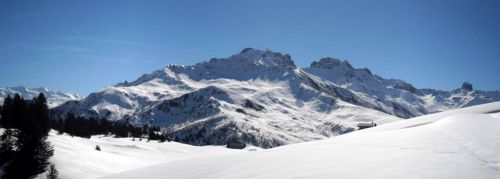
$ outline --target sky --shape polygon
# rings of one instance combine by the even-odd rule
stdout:
[[[334,57],[347,60],[356,68],[369,68],[374,73],[385,78],[403,79],[418,88],[430,88],[448,90],[459,88],[464,81],[471,82],[475,88],[485,90],[500,90],[500,1],[474,0],[417,0],[413,1],[401,0],[323,0],[296,0],[226,0],[222,1],[160,0],[129,1],[125,0],[89,0],[83,1],[61,0],[0,0],[0,86],[47,87],[51,89],[75,92],[85,95],[122,81],[133,81],[143,74],[160,69],[169,64],[191,65],[215,57],[229,57],[247,47],[270,50],[290,54],[298,66],[307,67],[313,61],[325,57]]]

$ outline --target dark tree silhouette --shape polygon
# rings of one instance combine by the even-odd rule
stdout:
[[[0,166],[4,164],[12,159],[16,152],[15,148],[17,143],[17,130],[13,129],[6,129],[2,135],[0,137]]]
[[[24,125],[25,126],[27,126],[26,122],[26,116],[28,112],[27,110],[28,106],[27,102],[18,94],[15,94],[12,104],[12,117],[11,121],[7,127],[10,128],[16,128],[18,129]]]
[[[46,179],[58,179],[58,175],[59,173],[55,167],[55,165],[53,164],[51,164],[48,172],[46,176]]]
[[[4,100],[4,103],[1,112],[2,118],[0,124],[0,125],[5,128],[11,128],[13,125],[13,118],[12,114],[13,110],[12,109],[13,105],[13,101],[9,94]]]
[[[141,138],[144,136],[149,136],[150,141],[151,140],[170,141],[166,135],[161,133],[159,127],[149,127],[149,125],[144,125],[141,127],[137,126],[124,122],[111,122],[104,119],[91,118],[77,117],[73,114],[69,113],[65,119],[55,119],[52,123],[52,128],[59,131],[59,133],[67,133],[74,136],[89,138],[93,135],[102,134],[113,134],[117,137],[129,137],[129,133],[133,137]]]
[[[52,156],[54,151],[50,143],[46,141],[50,127],[50,122],[51,122],[45,96],[41,93],[30,102],[26,101],[17,93],[11,103],[7,102],[8,107],[7,110],[2,110],[2,114],[12,114],[7,121],[3,121],[4,126],[8,128],[2,137],[0,137],[2,145],[1,150],[5,151],[9,153],[9,157],[2,156],[1,158],[3,162],[8,162],[8,165],[4,169],[4,174],[1,178],[27,178],[43,172],[45,171],[48,165],[48,159]]]

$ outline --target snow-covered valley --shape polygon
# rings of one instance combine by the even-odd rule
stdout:
[[[242,150],[228,149],[222,146],[194,146],[173,142],[158,143],[157,141],[150,141],[128,138],[117,138],[102,136],[94,136],[90,139],[70,136],[66,134],[60,135],[53,131],[49,134],[49,141],[54,145],[55,154],[50,160],[59,170],[61,178],[77,179],[92,178],[257,178],[427,178],[500,178],[500,141],[497,137],[500,133],[500,101],[482,105],[428,115],[383,125],[327,139],[288,145],[269,149],[264,149],[250,146]],[[101,151],[95,150],[96,145],[100,145]],[[43,173],[39,178],[44,178]]]
[[[49,135],[49,140],[54,147],[55,151],[54,155],[49,161],[55,164],[60,174],[60,178],[66,179],[85,179],[96,178],[132,169],[164,163],[170,161],[207,156],[229,155],[248,152],[245,150],[234,150],[228,149],[222,146],[194,146],[173,142],[168,142],[160,143],[156,141],[139,140],[138,138],[118,138],[102,136],[92,136],[90,139],[77,137],[72,137],[66,134],[60,135],[55,131],[51,131]],[[98,144],[101,151],[94,150]],[[43,174],[38,177],[45,178]]]
[[[232,153],[226,155],[206,156],[168,162],[158,165],[133,170],[104,177],[106,178],[211,178],[379,178],[500,178],[500,141],[498,137],[500,131],[500,102],[487,104],[419,117],[351,133],[328,139],[289,145],[270,149],[251,152]]]

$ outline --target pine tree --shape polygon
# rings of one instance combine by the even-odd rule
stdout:
[[[3,178],[27,178],[43,172],[45,171],[48,165],[48,160],[53,154],[54,150],[48,141],[46,141],[50,127],[50,121],[48,108],[46,104],[46,100],[43,94],[41,94],[33,99],[33,101],[29,103],[16,94],[12,103],[13,118],[14,120],[13,127],[19,130],[15,134],[16,139],[14,145],[15,151],[11,153],[12,160],[10,162],[4,169],[4,173]],[[10,150],[7,146],[4,150]]]
[[[25,120],[26,119],[27,109],[28,106],[26,101],[18,94],[15,94],[14,98],[12,102],[12,117],[11,122],[9,127],[18,129],[24,125],[28,125]]]
[[[0,166],[4,164],[6,162],[10,161],[13,157],[14,156],[17,149],[16,146],[17,140],[16,133],[17,135],[17,130],[13,129],[6,129],[2,135],[0,137]]]
[[[58,119],[53,120],[51,124],[51,128],[57,130],[58,132],[58,134],[63,134],[64,132],[64,123],[63,119],[60,118]]]
[[[89,131],[89,136],[91,135],[100,134],[101,132],[99,130],[99,124],[96,118],[91,117],[91,118],[88,119]]]
[[[5,167],[5,173],[3,177],[7,179],[10,178],[27,178],[35,175],[44,172],[49,164],[48,159],[52,156],[54,151],[50,143],[44,140],[38,140],[36,141],[30,141],[24,144],[20,150],[16,155],[16,156],[9,165]]]
[[[4,100],[4,103],[1,112],[2,120],[1,118],[0,126],[4,127],[5,128],[11,128],[13,121],[12,123],[13,118],[12,113],[12,107],[13,103],[12,99],[9,94]]]
[[[46,179],[58,179],[58,175],[59,173],[55,167],[55,165],[53,164],[51,164],[48,172],[46,176]]]
[[[37,97],[33,99],[32,106],[32,114],[37,121],[39,131],[35,131],[42,135],[47,136],[49,131],[50,131],[50,124],[51,120],[50,119],[49,112],[46,99],[43,93],[40,93]]]
[[[69,113],[66,118],[64,125],[64,131],[72,136],[74,136],[76,132],[76,123],[75,125],[76,121],[76,117],[71,113]]]

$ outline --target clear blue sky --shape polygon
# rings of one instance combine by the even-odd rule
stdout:
[[[71,1],[67,0],[41,1],[0,0],[0,86],[11,86],[24,85],[30,87],[45,86],[49,88],[75,92],[85,95],[109,85],[126,80],[131,81],[144,74],[173,63],[189,65],[215,57],[225,57],[237,53],[245,47],[251,47],[289,53],[299,66],[306,67],[314,60],[329,56],[348,60],[356,67],[367,67],[382,77],[404,79],[419,88],[433,88],[447,90],[458,88],[465,81],[473,82],[474,87],[485,90],[500,90],[500,1],[468,0],[423,0],[407,1],[403,0],[385,1],[381,0],[365,1],[336,0],[314,1],[233,0],[221,1],[190,1],[186,0],[172,1],[129,1],[121,0]]]

